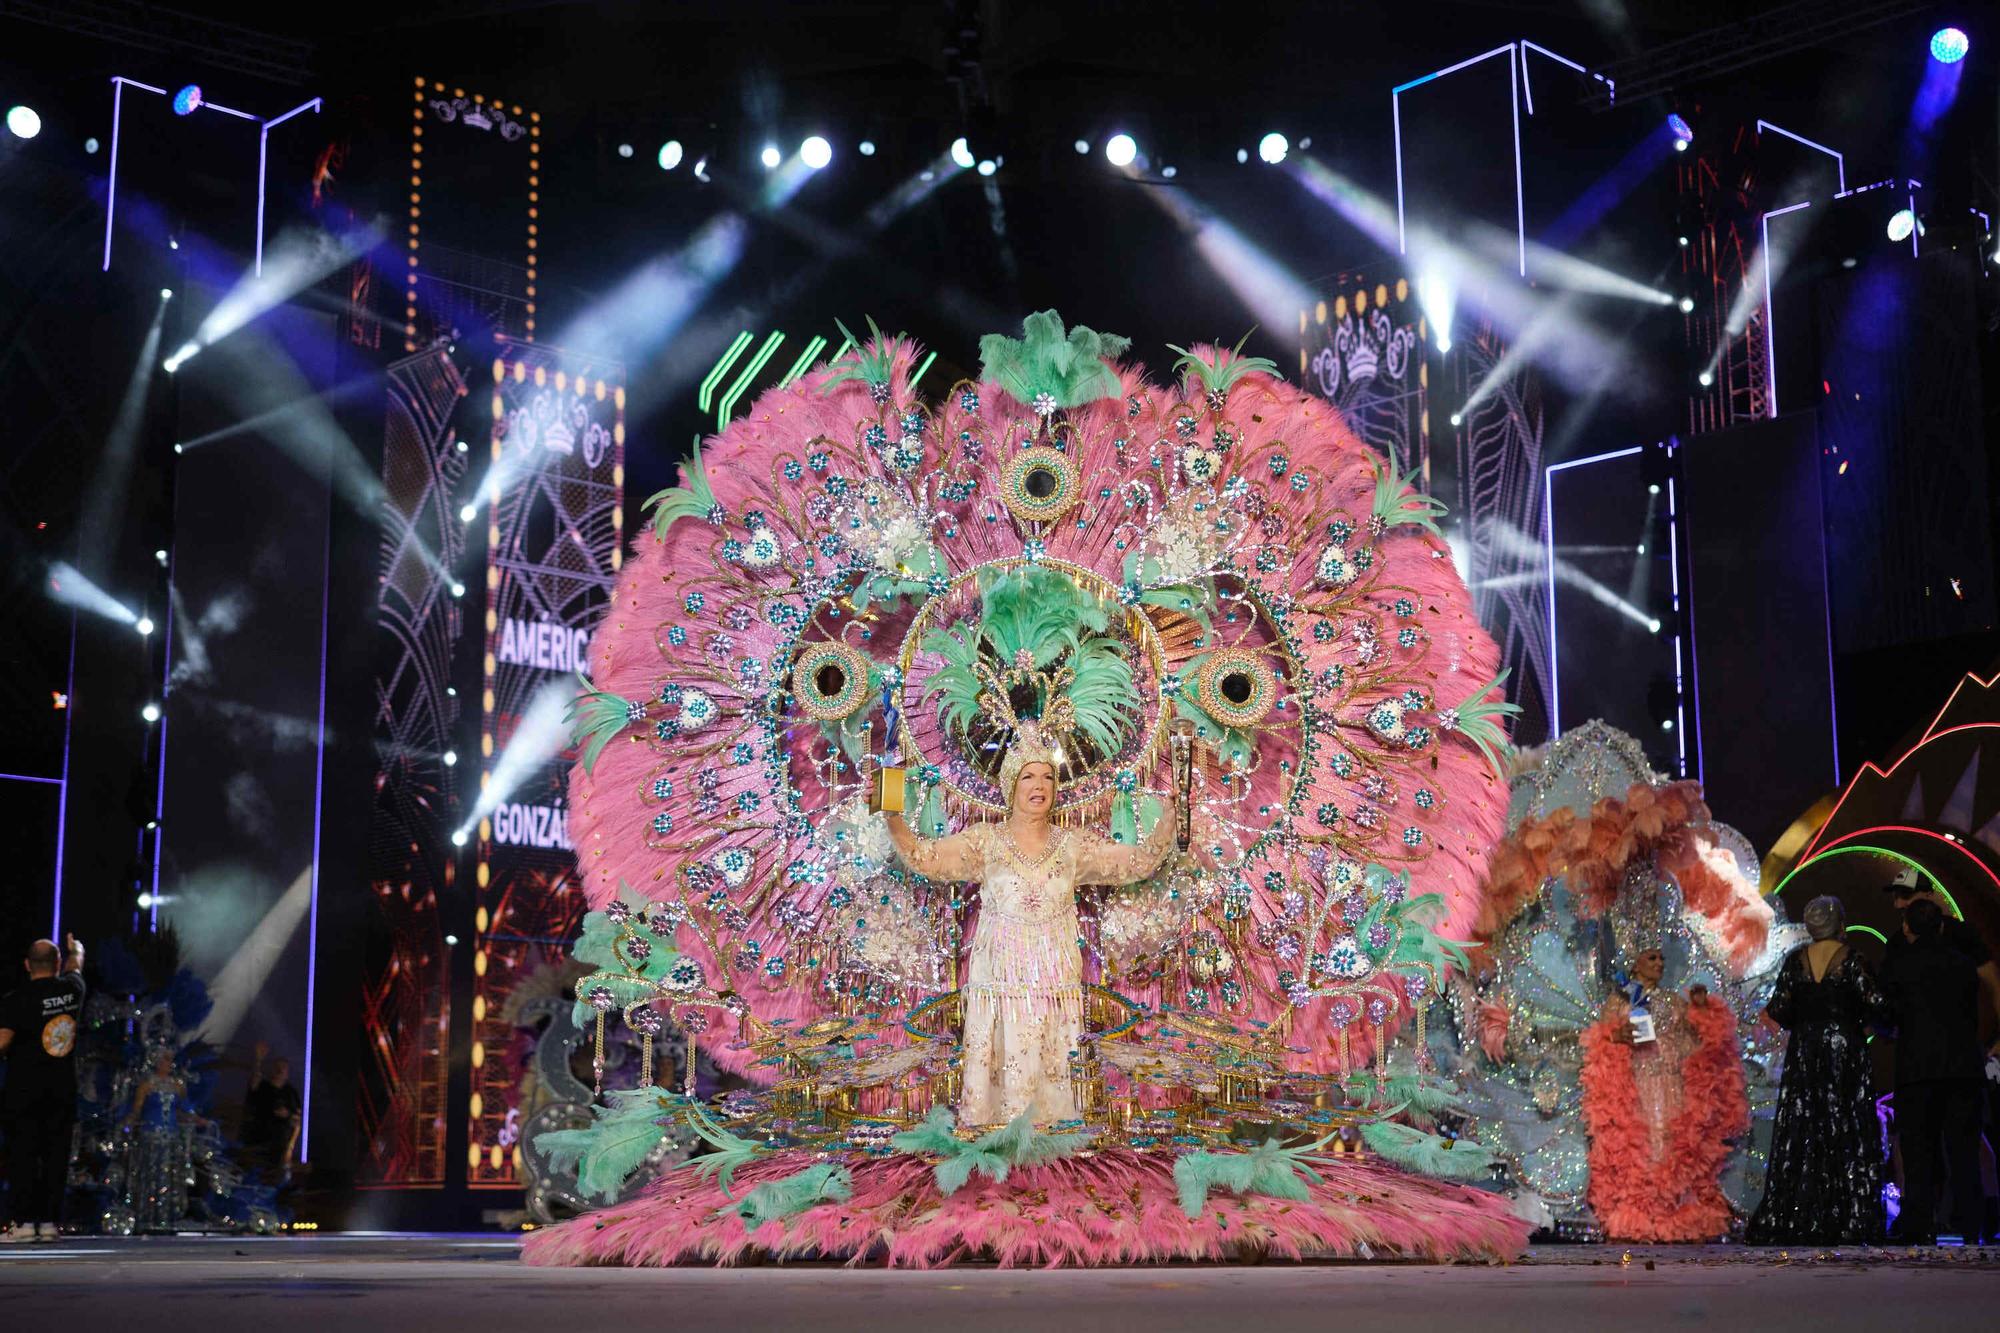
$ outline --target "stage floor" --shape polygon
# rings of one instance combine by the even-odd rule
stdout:
[[[1703,1248],[1544,1247],[1509,1267],[1366,1264],[1207,1266],[1008,1272],[978,1265],[917,1273],[814,1265],[672,1270],[532,1269],[515,1262],[516,1240],[498,1236],[330,1234],[291,1238],[80,1239],[44,1246],[0,1247],[0,1304],[8,1328],[153,1330],[375,1330],[411,1327],[552,1333],[578,1323],[811,1330],[815,1333],[1088,1329],[1095,1333],[1144,1333],[1253,1326],[1257,1333],[1350,1326],[1380,1329],[1679,1329],[1708,1322],[1724,1327],[1843,1329],[1882,1328],[1888,1320],[1938,1329],[1986,1327],[2000,1302],[2000,1249],[1824,1252]]]

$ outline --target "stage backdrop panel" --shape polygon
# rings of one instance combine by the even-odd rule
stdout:
[[[1714,812],[1764,849],[1805,809],[1840,783],[1834,737],[1831,628],[1828,620],[1823,516],[1814,417],[1803,413],[1699,437],[1680,447],[1688,572],[1684,601],[1696,705],[1695,730],[1696,768]]]
[[[607,602],[622,557],[625,395],[622,366],[535,346],[504,343],[492,363],[490,465],[507,482],[488,506],[485,633],[480,760],[480,786],[499,802],[477,826],[468,1173],[470,1187],[517,1189],[520,1069],[510,1054],[518,1031],[507,1002],[517,985],[561,970],[586,910],[568,830],[565,778],[574,753],[568,749],[519,773],[506,754],[519,729],[555,726],[587,663],[590,631]]]

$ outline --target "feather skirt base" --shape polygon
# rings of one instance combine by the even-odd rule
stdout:
[[[1367,1159],[1326,1163],[1304,1201],[1214,1193],[1197,1219],[1182,1213],[1170,1155],[1115,1149],[1011,1171],[1003,1182],[977,1177],[951,1194],[940,1193],[928,1158],[904,1154],[850,1159],[852,1195],[749,1230],[717,1187],[687,1166],[665,1174],[630,1201],[534,1232],[524,1242],[523,1261],[536,1266],[658,1266],[724,1264],[794,1259],[926,1269],[975,1260],[1010,1267],[1112,1266],[1173,1261],[1365,1259],[1437,1262],[1508,1262],[1523,1254],[1529,1229],[1502,1195],[1422,1178]],[[737,1173],[733,1194],[791,1174],[817,1158],[804,1150],[774,1154]]]

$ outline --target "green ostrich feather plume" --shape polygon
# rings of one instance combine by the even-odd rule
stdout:
[[[746,1230],[754,1231],[769,1222],[781,1220],[824,1202],[844,1202],[852,1196],[852,1174],[846,1166],[831,1161],[811,1164],[788,1177],[758,1184],[741,1199],[718,1211],[718,1216],[733,1213],[742,1220]]]
[[[1440,729],[1457,731],[1478,748],[1503,782],[1507,776],[1503,756],[1508,744],[1500,719],[1521,713],[1520,707],[1510,702],[1491,702],[1485,697],[1502,686],[1511,672],[1510,668],[1501,670],[1495,678],[1472,691],[1459,706],[1438,715]]]
[[[1309,1156],[1326,1145],[1330,1137],[1289,1149],[1274,1136],[1250,1151],[1217,1153],[1197,1151],[1184,1154],[1175,1161],[1174,1175],[1183,1212],[1192,1219],[1200,1217],[1210,1191],[1219,1188],[1239,1194],[1256,1194],[1302,1202],[1310,1198],[1307,1183],[1320,1183],[1321,1177],[1308,1164]]]
[[[638,709],[638,718],[634,717],[634,702],[612,692],[598,690],[590,680],[579,673],[582,692],[569,702],[563,720],[569,726],[572,745],[583,747],[580,759],[586,773],[594,772],[594,764],[609,741],[626,727],[643,718],[643,705]]]
[[[1362,1126],[1361,1133],[1364,1143],[1388,1162],[1420,1174],[1458,1181],[1480,1181],[1488,1178],[1496,1159],[1488,1150],[1468,1141],[1447,1139],[1398,1123],[1382,1121]]]
[[[765,1151],[761,1144],[738,1136],[715,1121],[696,1102],[685,1102],[684,1107],[686,1121],[692,1131],[715,1151],[690,1159],[689,1164],[697,1173],[714,1178],[725,1199],[735,1202],[728,1191],[735,1172],[748,1165]]]
[[[607,1092],[608,1106],[592,1107],[594,1121],[588,1128],[545,1131],[535,1136],[535,1145],[558,1171],[577,1171],[579,1189],[583,1194],[611,1201],[667,1132],[662,1120],[678,1112],[682,1099],[655,1086]]]
[[[865,344],[837,319],[835,324],[854,347],[852,354],[840,361],[820,388],[823,393],[844,382],[857,381],[865,384],[888,383],[892,378],[894,357],[897,341],[904,336],[899,333],[894,339],[884,335],[871,317],[864,316],[872,337]]]
[[[1123,354],[1130,347],[1130,339],[1077,326],[1066,331],[1058,313],[1050,309],[1028,316],[1023,323],[1024,338],[1015,339],[994,333],[981,338],[982,378],[999,383],[1014,399],[1029,405],[1041,393],[1051,394],[1059,408],[1075,407],[1095,400],[1120,396],[1124,390],[1118,375],[1106,362]]]
[[[969,1142],[954,1134],[955,1117],[949,1108],[937,1107],[918,1128],[893,1136],[891,1146],[904,1153],[938,1155],[933,1174],[941,1194],[951,1194],[966,1184],[975,1173],[1003,1182],[1012,1168],[1037,1166],[1075,1153],[1091,1142],[1090,1134],[1045,1134],[1036,1130],[1027,1112],[1006,1125]]]
[[[1444,503],[1415,489],[1414,483],[1419,471],[1415,468],[1407,475],[1400,474],[1393,465],[1384,462],[1377,465],[1377,479],[1372,511],[1376,525],[1383,531],[1399,525],[1415,526],[1441,538],[1442,534],[1436,522],[1449,511]]]
[[[1380,950],[1364,949],[1380,968],[1427,971],[1435,980],[1452,969],[1469,969],[1470,961],[1465,942],[1449,940],[1437,934],[1433,926],[1444,914],[1445,904],[1441,894],[1429,893],[1392,902],[1386,897],[1378,898],[1355,928],[1356,939],[1371,939],[1378,924],[1386,928],[1391,942]],[[1407,871],[1402,877],[1407,886]]]
[[[979,617],[927,632],[921,644],[946,660],[924,683],[923,698],[937,697],[940,722],[960,733],[979,716],[981,696],[990,688],[989,677],[1025,661],[1039,671],[1061,661],[1074,675],[1063,693],[1076,711],[1076,730],[1107,756],[1120,750],[1131,729],[1133,673],[1119,642],[1103,636],[1110,624],[1110,609],[1057,570],[1031,565],[981,575],[982,608]],[[1044,713],[1054,700],[1042,700]]]
[[[1241,356],[1241,350],[1255,331],[1254,327],[1231,349],[1215,349],[1210,360],[1195,351],[1169,343],[1169,349],[1181,354],[1172,367],[1177,374],[1196,376],[1208,392],[1225,394],[1245,376],[1254,373],[1264,373],[1282,379],[1277,364],[1269,358]]]
[[[697,443],[688,459],[681,467],[683,486],[663,489],[647,499],[642,507],[653,509],[653,527],[657,538],[663,539],[671,525],[683,518],[706,518],[718,507],[706,475],[706,467],[701,455],[701,445]]]

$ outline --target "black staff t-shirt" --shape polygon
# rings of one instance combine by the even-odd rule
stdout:
[[[86,992],[82,977],[74,972],[58,976],[31,979],[0,1002],[0,1027],[13,1031],[4,1092],[0,1096],[7,1105],[23,1105],[49,1098],[73,1097],[75,1089],[75,1061]]]

